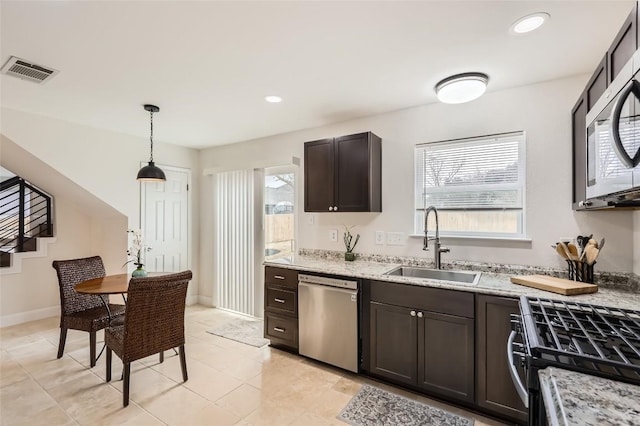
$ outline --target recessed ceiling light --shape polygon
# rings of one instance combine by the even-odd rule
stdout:
[[[444,103],[455,104],[468,102],[478,98],[485,92],[488,82],[488,75],[481,73],[465,73],[452,76],[442,80],[436,85],[435,89],[439,100]]]
[[[544,12],[540,12],[525,16],[519,19],[514,23],[510,26],[510,32],[516,34],[522,34],[530,32],[535,30],[542,26],[546,21],[550,19],[550,15]]]
[[[265,101],[272,103],[278,103],[282,101],[282,98],[278,96],[272,95],[265,97]]]

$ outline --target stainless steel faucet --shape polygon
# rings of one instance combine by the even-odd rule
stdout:
[[[431,206],[426,208],[424,212],[424,234],[425,232],[423,250],[428,252],[428,241],[430,240],[434,241],[435,247],[434,255],[435,259],[435,269],[441,269],[441,253],[446,253],[450,252],[450,248],[441,247],[439,235],[439,228],[438,215],[436,207]],[[436,226],[435,237],[428,237],[428,216],[432,211],[435,215]]]

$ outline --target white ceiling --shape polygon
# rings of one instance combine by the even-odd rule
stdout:
[[[490,76],[489,92],[592,71],[600,61],[635,1],[196,1],[0,1],[1,28],[0,62],[14,56],[60,70],[59,74],[42,86],[4,75],[0,76],[2,106],[96,127],[148,138],[149,117],[141,104],[154,103],[162,109],[154,117],[154,138],[158,141],[199,148],[236,142],[328,124],[437,101],[432,87],[441,79],[460,72],[484,72]],[[509,35],[508,27],[523,15],[542,11],[549,13],[552,19],[541,30],[522,36]],[[274,93],[285,98],[281,104],[267,104],[263,97]]]

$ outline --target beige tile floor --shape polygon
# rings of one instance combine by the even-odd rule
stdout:
[[[212,335],[206,332],[235,314],[198,305],[186,309],[186,351],[189,381],[182,383],[179,358],[171,352],[165,352],[165,362],[160,364],[156,355],[132,364],[131,403],[126,409],[122,407],[121,361],[114,355],[112,383],[105,383],[105,357],[101,357],[93,369],[88,368],[88,333],[69,331],[64,357],[56,359],[59,330],[57,317],[40,320],[0,329],[0,424],[4,426],[23,425],[225,425],[345,425],[335,417],[364,383],[370,383],[415,400],[421,401],[475,419],[475,426],[502,424],[494,421],[421,396],[269,347],[257,348]]]

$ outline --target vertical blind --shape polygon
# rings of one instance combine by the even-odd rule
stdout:
[[[440,209],[502,209],[523,207],[524,175],[524,133],[514,133],[467,139],[430,143],[417,145],[415,155],[416,178],[415,205],[418,210],[432,205]]]
[[[254,245],[255,241],[254,218],[254,179],[252,169],[219,173],[216,175],[215,196],[216,208],[216,275],[218,303],[220,307],[250,315],[255,315],[255,287],[254,280],[255,272]]]

